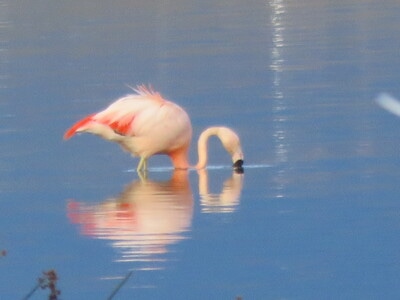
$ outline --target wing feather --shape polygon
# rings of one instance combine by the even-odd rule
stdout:
[[[64,134],[64,139],[69,139],[77,132],[84,131],[91,132],[91,126],[96,128],[96,134],[100,134],[98,124],[104,125],[110,128],[117,134],[125,136],[135,136],[145,125],[150,120],[156,121],[158,113],[165,104],[171,104],[173,103],[164,99],[160,93],[156,92],[150,87],[143,85],[139,85],[134,90],[137,94],[130,94],[123,97],[110,104],[106,109],[95,114],[92,114],[77,122]],[[136,126],[135,124],[136,120],[140,120]]]
[[[134,122],[137,117],[145,112],[149,112],[155,115],[158,109],[168,102],[168,101],[163,98],[160,93],[154,91],[151,87],[148,87],[141,85],[134,89],[137,94],[131,94],[119,99],[104,110],[95,115],[93,119],[96,121],[108,126],[113,129],[117,133],[123,135],[135,135],[135,129]]]

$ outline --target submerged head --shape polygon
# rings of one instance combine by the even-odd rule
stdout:
[[[236,173],[240,174],[244,173],[244,170],[243,165],[244,161],[242,159],[238,159],[240,160],[235,161],[232,166],[233,168]]]
[[[220,127],[216,126],[214,127],[210,127],[203,131],[200,136],[198,142],[198,147],[199,161],[195,168],[201,169],[206,167],[207,159],[207,141],[210,136],[217,136],[220,140],[224,148],[231,156],[233,164],[233,168],[236,170],[243,170],[243,154],[239,137],[233,130],[227,127]]]
[[[240,141],[238,141],[238,143],[234,150],[231,154],[232,154],[232,158],[233,164],[232,166],[235,172],[239,173],[243,173],[244,171],[243,165],[244,163],[244,158],[242,150],[240,145]]]
[[[234,131],[229,128],[225,127],[222,127],[218,130],[220,131],[220,135],[219,136],[224,147],[228,153],[230,153],[232,159],[233,165],[234,170],[240,173],[243,173],[243,169],[244,157],[243,152],[241,146],[240,140],[238,136]]]

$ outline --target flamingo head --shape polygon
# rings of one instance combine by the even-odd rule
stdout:
[[[243,173],[244,171],[243,165],[244,163],[244,159],[242,151],[240,145],[239,145],[237,149],[233,152],[232,157],[233,164],[232,166],[235,172],[238,173]]]
[[[235,172],[239,173],[243,173],[243,169],[244,157],[239,137],[234,131],[229,128],[225,127],[219,127],[217,136],[218,135],[225,149],[231,156]]]

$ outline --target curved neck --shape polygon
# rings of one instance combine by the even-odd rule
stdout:
[[[205,168],[208,160],[207,142],[208,142],[209,137],[214,136],[214,135],[219,136],[219,127],[210,127],[203,131],[199,137],[198,142],[198,162],[196,166],[194,167],[197,169],[201,169]]]
[[[203,169],[206,167],[208,159],[208,154],[207,147],[208,139],[212,136],[216,136],[221,140],[222,145],[225,149],[231,156],[231,158],[234,163],[238,161],[243,162],[243,155],[241,150],[239,137],[237,135],[234,131],[227,127],[209,127],[200,134],[198,141],[198,162],[194,167],[189,167],[188,160],[188,150],[189,146],[186,145],[169,153],[174,166],[177,169],[186,169],[188,168]]]

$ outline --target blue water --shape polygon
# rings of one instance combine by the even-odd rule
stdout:
[[[400,59],[399,52],[400,4],[396,1],[284,1],[111,1],[44,1],[27,2],[0,0],[0,221],[0,294],[2,299],[21,299],[34,289],[42,272],[54,269],[58,276],[57,289],[61,291],[60,299],[105,299],[116,291],[114,299],[268,299],[396,299],[400,297],[400,188],[398,183],[400,178],[400,119],[379,107],[373,99],[382,91],[400,98]],[[245,172],[241,175],[232,172],[229,158],[215,139],[210,142],[210,166],[206,172],[174,172],[167,157],[152,157],[147,178],[141,178],[134,170],[138,162],[112,144],[93,136],[81,135],[66,142],[62,140],[63,132],[79,118],[106,107],[113,100],[130,92],[128,85],[149,84],[185,108],[191,116],[195,137],[208,125],[227,125],[235,128],[241,137],[245,156]],[[37,289],[29,299],[47,299],[50,289]],[[191,162],[197,160],[193,140]]]

